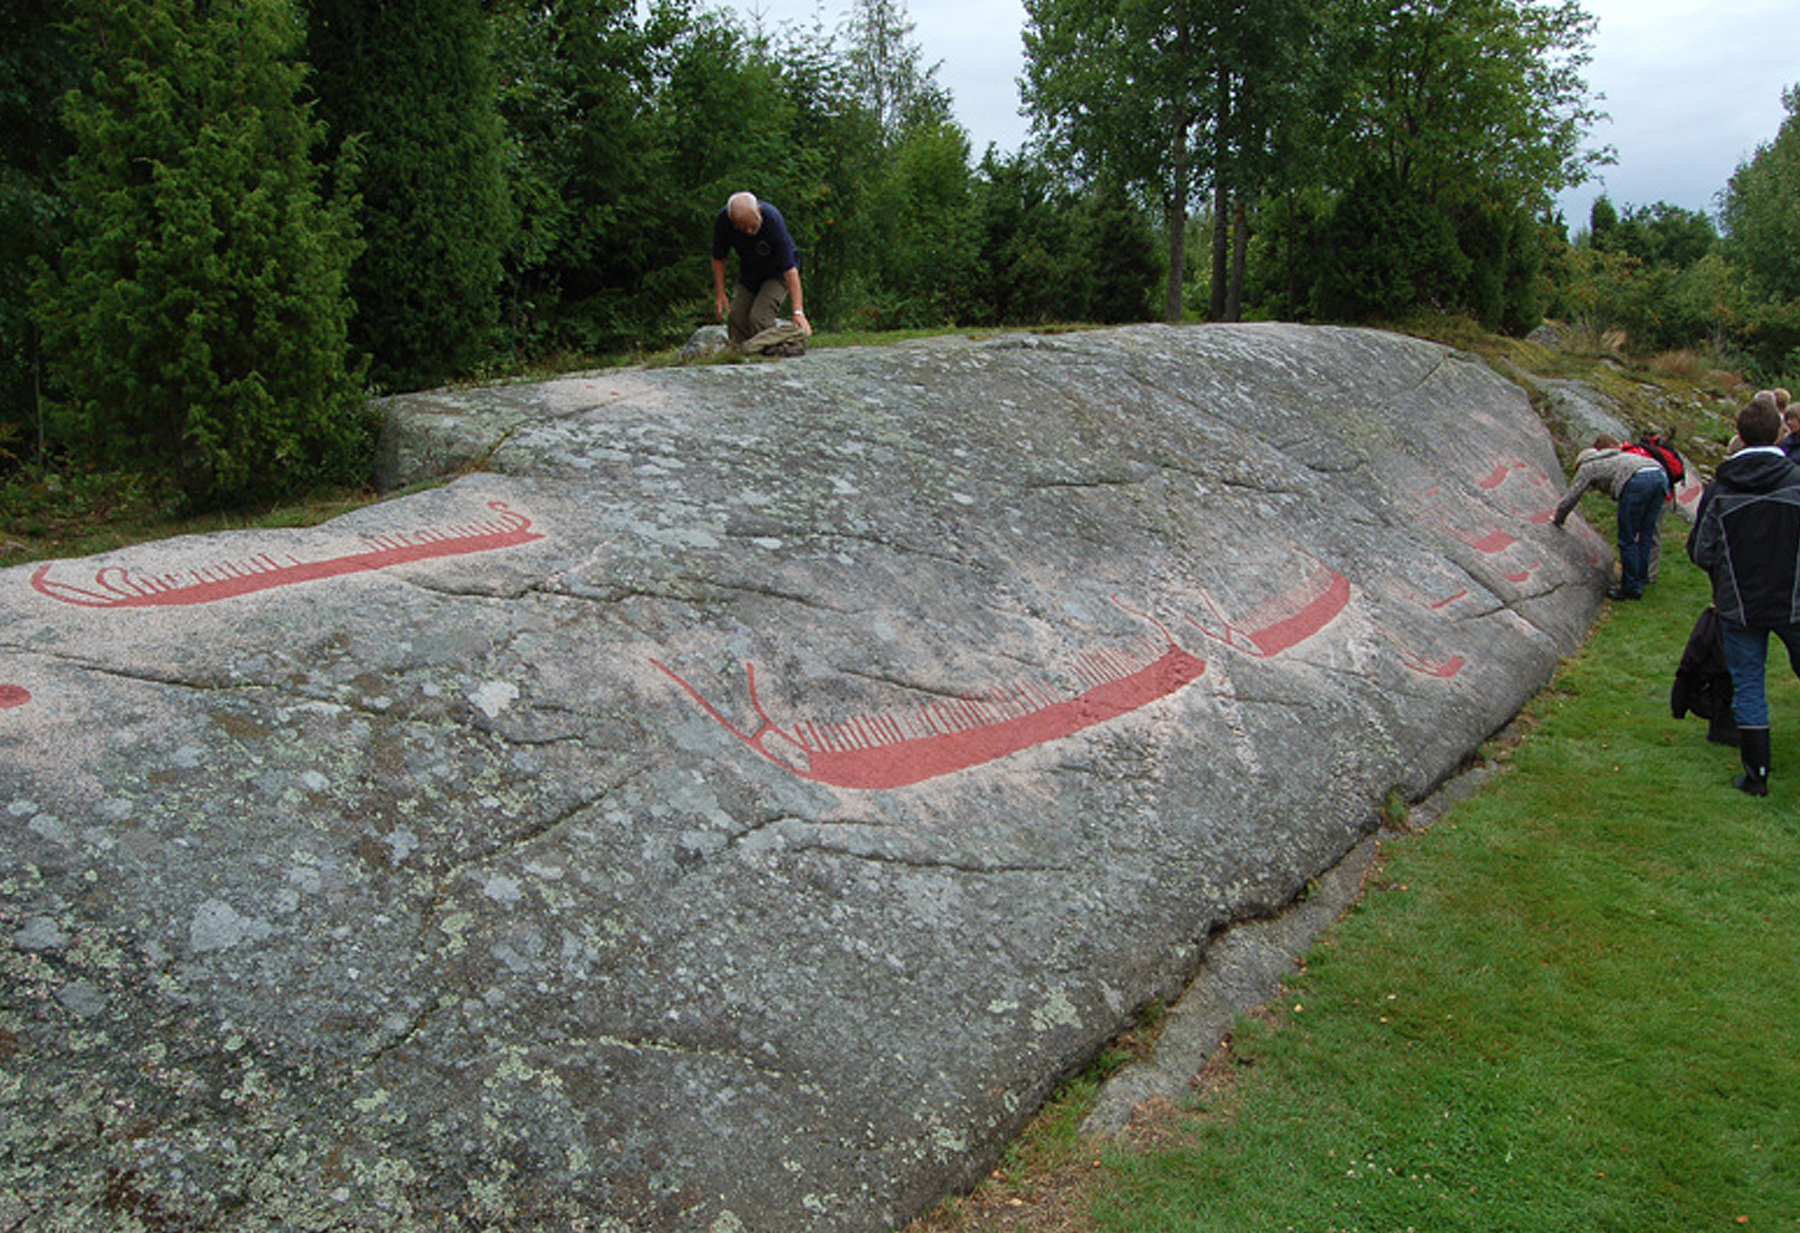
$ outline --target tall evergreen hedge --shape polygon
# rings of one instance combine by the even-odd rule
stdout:
[[[72,0],[73,36],[94,68],[91,80],[68,100],[65,116],[76,145],[66,176],[75,229],[57,268],[35,284],[38,317],[63,390],[64,430],[82,455],[99,464],[166,473],[197,503],[238,501],[326,479],[350,478],[367,448],[368,426],[360,376],[348,369],[346,272],[358,246],[348,201],[322,201],[312,152],[323,133],[298,100],[305,70],[295,56],[300,28],[290,0]]]
[[[46,442],[39,393],[41,377],[37,335],[30,314],[31,271],[38,262],[53,260],[68,237],[68,221],[58,180],[72,146],[59,115],[59,102],[80,75],[64,26],[68,17],[64,0],[9,0],[0,6],[0,478]]]
[[[417,389],[468,374],[492,353],[499,314],[502,261],[514,219],[503,179],[502,138],[486,18],[477,0],[311,0],[308,43],[319,107],[335,141],[365,142],[360,188],[366,246],[352,271],[352,293],[358,306],[352,337],[372,359],[371,378],[389,389]]]

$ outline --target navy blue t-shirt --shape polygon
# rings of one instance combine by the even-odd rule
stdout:
[[[761,224],[755,235],[746,234],[733,226],[727,209],[722,209],[716,217],[713,234],[712,255],[715,260],[724,260],[728,252],[735,249],[739,258],[738,282],[754,290],[771,278],[780,278],[787,270],[797,267],[798,260],[791,236],[778,209],[766,201],[759,201]]]

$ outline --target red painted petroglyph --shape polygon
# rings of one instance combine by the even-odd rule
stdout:
[[[1493,493],[1496,498],[1506,497],[1500,506],[1507,515],[1538,525],[1543,525],[1552,521],[1561,490],[1542,470],[1521,459],[1513,458],[1500,463],[1479,485],[1484,491]]]
[[[1458,590],[1444,598],[1433,601],[1414,593],[1411,598],[1420,606],[1432,611],[1440,611],[1447,608],[1459,600],[1469,595],[1469,591],[1466,587]]]
[[[1419,561],[1404,575],[1379,576],[1364,586],[1385,602],[1403,603],[1439,615],[1473,593],[1468,586],[1462,584],[1460,576],[1446,567],[1435,567]]]
[[[1417,674],[1443,680],[1453,679],[1468,664],[1461,655],[1451,655],[1442,659],[1429,659],[1404,647],[1396,646],[1395,650],[1404,666]]]
[[[1422,493],[1426,503],[1422,512],[1425,519],[1451,538],[1488,555],[1497,555],[1517,542],[1516,538],[1497,525],[1485,530],[1467,527],[1446,508],[1448,502],[1442,489],[1434,488]]]
[[[1470,546],[1485,554],[1497,555],[1518,542],[1514,536],[1502,529],[1496,528],[1482,536],[1465,540]]]
[[[397,564],[497,550],[543,539],[542,534],[531,530],[531,521],[499,501],[488,503],[493,515],[465,525],[363,536],[368,549],[315,561],[264,554],[192,569],[160,574],[140,574],[123,567],[107,567],[95,572],[91,588],[50,579],[50,564],[33,573],[30,584],[42,594],[68,604],[97,608],[116,608],[195,605],[324,578],[383,569]]]
[[[650,661],[686,692],[716,722],[768,760],[799,777],[844,788],[891,790],[980,765],[1068,736],[1139,709],[1190,684],[1204,672],[1206,662],[1179,647],[1166,629],[1142,613],[1131,613],[1155,625],[1162,638],[1146,637],[1130,647],[1082,655],[1075,668],[1088,689],[1067,699],[1040,682],[1023,681],[985,697],[935,701],[906,712],[867,715],[836,722],[800,721],[783,728],[770,717],[759,699],[753,663],[745,666],[750,702],[760,723],[752,732],[738,727],[677,673],[657,660]]]
[[[1469,662],[1459,654],[1443,652],[1433,639],[1427,639],[1433,645],[1430,654],[1416,650],[1402,642],[1391,630],[1378,626],[1378,631],[1405,668],[1419,675],[1445,680],[1455,678]],[[1380,586],[1380,592],[1387,598],[1408,603],[1419,609],[1441,617],[1446,610],[1473,593],[1466,587],[1459,587],[1447,595],[1435,599],[1414,587],[1412,579],[1388,581]],[[1440,580],[1437,586],[1453,585]]]
[[[1495,527],[1485,532],[1459,527],[1444,521],[1434,519],[1446,533],[1458,541],[1486,555],[1500,555],[1519,541],[1503,528]]]
[[[1477,484],[1485,491],[1495,491],[1507,485],[1509,481],[1521,482],[1541,496],[1547,495],[1553,499],[1561,493],[1558,485],[1548,477],[1542,469],[1521,458],[1511,457],[1497,463],[1494,469]]]
[[[1315,567],[1301,583],[1256,607],[1241,623],[1228,619],[1205,591],[1200,595],[1224,632],[1215,632],[1191,618],[1187,620],[1207,637],[1259,658],[1269,658],[1301,643],[1323,629],[1346,607],[1351,596],[1350,582],[1341,574],[1314,560]]]
[[[1520,540],[1499,525],[1471,527],[1454,518],[1446,508],[1447,502],[1441,489],[1431,489],[1422,495],[1428,500],[1423,512],[1424,518],[1452,539],[1488,556],[1498,556],[1521,544]],[[1522,461],[1501,465],[1481,485],[1491,491],[1523,471],[1529,480],[1533,472]],[[1505,580],[1516,585],[1525,583],[1544,566],[1540,558],[1528,565],[1507,569],[1501,574]],[[1525,511],[1508,511],[1510,516],[1539,523],[1548,523],[1554,512],[1553,506],[1550,510]]]
[[[1499,555],[1519,542],[1516,537],[1497,524],[1484,527],[1470,527],[1448,509],[1448,499],[1442,489],[1433,488],[1422,494],[1426,501],[1423,512],[1425,519],[1454,539],[1486,555]],[[1533,488],[1554,491],[1536,470],[1521,461],[1501,465],[1480,484],[1484,490],[1493,491],[1513,477],[1522,474]],[[1553,516],[1555,503],[1553,499],[1547,506],[1504,510],[1507,516],[1540,524],[1549,522]]]
[[[0,684],[0,709],[14,708],[25,705],[31,701],[32,696],[29,690],[21,686],[6,684]]]

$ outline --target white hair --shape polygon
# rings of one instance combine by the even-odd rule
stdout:
[[[734,221],[748,217],[760,218],[761,213],[759,201],[755,194],[747,191],[732,194],[727,201],[727,215]]]

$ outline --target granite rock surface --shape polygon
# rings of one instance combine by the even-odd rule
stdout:
[[[768,362],[634,370],[391,399],[384,472],[396,484],[465,469],[458,479],[306,529],[200,535],[0,573],[0,1229],[85,1230],[125,1221],[181,1229],[888,1231],[982,1173],[1049,1092],[1151,1001],[1180,991],[1221,929],[1280,910],[1374,830],[1390,792],[1420,797],[1512,716],[1592,623],[1611,555],[1591,529],[1547,521],[1564,483],[1549,436],[1519,389],[1471,357],[1422,341],[1345,328],[1148,326],[1081,334],[941,339]]]

